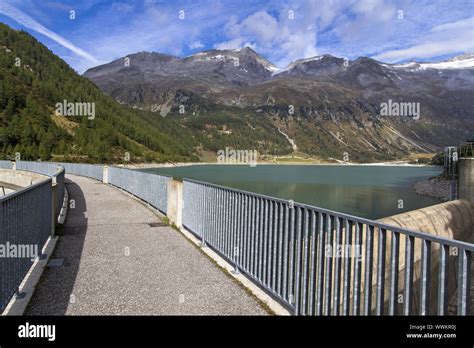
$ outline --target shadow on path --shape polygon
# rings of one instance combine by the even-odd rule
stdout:
[[[66,221],[62,231],[59,234],[59,238],[54,252],[50,259],[64,259],[63,265],[59,267],[53,267],[47,266],[36,288],[33,296],[25,312],[25,315],[64,315],[70,302],[75,300],[71,295],[76,279],[81,259],[82,252],[87,231],[87,208],[84,194],[80,186],[66,178],[66,186],[69,193],[70,208],[68,212]]]
[[[67,187],[76,207],[69,210],[63,234],[60,236],[53,258],[65,259],[61,267],[50,267],[45,270],[26,312],[28,315],[227,315],[267,314],[257,301],[204,255],[180,233],[165,224],[159,224],[160,218],[155,212],[133,198],[113,187],[91,179],[70,175]]]

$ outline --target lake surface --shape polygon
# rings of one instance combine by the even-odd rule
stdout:
[[[295,201],[367,218],[376,219],[436,204],[442,202],[436,199],[415,194],[413,187],[416,182],[423,179],[441,174],[442,169],[437,167],[383,166],[329,165],[258,165],[254,167],[243,165],[196,165],[183,167],[142,169],[147,172],[170,175],[179,179],[186,178],[198,180],[258,193]]]

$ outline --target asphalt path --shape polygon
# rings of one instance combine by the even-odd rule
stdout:
[[[67,188],[75,206],[69,212],[52,258],[56,260],[45,269],[26,311],[25,315],[263,315],[268,314],[253,296],[248,293],[179,232],[162,223],[154,211],[118,189],[84,177],[67,175]]]

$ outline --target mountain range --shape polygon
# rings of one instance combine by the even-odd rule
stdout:
[[[175,117],[184,126],[201,122],[203,127],[196,129],[205,134],[212,128],[231,134],[233,130],[225,123],[226,116],[235,113],[262,120],[277,134],[284,136],[294,149],[307,154],[340,158],[346,153],[354,160],[375,160],[399,158],[414,152],[434,152],[446,146],[455,144],[474,133],[474,110],[472,102],[474,95],[474,54],[467,54],[437,63],[412,62],[401,64],[388,64],[365,57],[352,60],[326,55],[298,60],[280,69],[249,47],[241,49],[204,51],[182,58],[158,53],[142,52],[130,55],[88,70],[83,74],[120,103],[136,108],[154,111],[157,116]],[[381,104],[386,103],[417,103],[421,109],[419,117],[402,116],[386,117],[380,115]],[[212,122],[218,115],[220,122]]]
[[[474,134],[474,126],[472,102],[474,81],[473,55],[464,55],[439,63],[412,62],[403,64],[387,64],[364,57],[351,61],[327,55],[299,60],[284,68],[279,68],[250,48],[235,50],[209,50],[183,58],[157,53],[136,53],[88,70],[81,77],[61,59],[25,31],[18,31],[0,23],[0,157],[7,158],[20,153],[22,159],[100,162],[192,161],[203,160],[215,161],[217,152],[224,149],[257,150],[261,156],[308,156],[325,160],[331,158],[364,162],[405,158],[414,153],[432,153],[447,145],[453,145]],[[381,104],[396,105],[398,103],[415,104],[420,116],[400,114],[387,116],[381,112]],[[91,106],[94,116],[58,112],[57,104],[74,106],[74,110],[83,110],[84,105]]]

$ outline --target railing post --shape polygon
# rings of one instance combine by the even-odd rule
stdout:
[[[108,184],[109,182],[109,167],[106,165],[104,165],[103,168],[103,178],[102,180],[104,184]]]
[[[53,177],[51,195],[52,195],[51,200],[51,236],[54,237],[55,235],[56,220],[57,214],[56,215],[57,204],[58,196],[57,198],[58,192],[58,185],[57,185],[55,177]]]
[[[232,224],[235,228],[236,237],[235,239],[235,243],[233,246],[234,268],[232,272],[237,275],[240,273],[238,266],[238,260],[240,256],[240,242],[241,238],[242,230],[240,223],[241,214],[240,213],[240,208],[242,204],[241,194],[235,194],[234,198],[238,204],[233,208],[235,209],[232,216],[225,217],[232,222]]]
[[[176,225],[176,227],[180,228],[182,227],[183,205],[183,183],[179,181],[175,180],[171,180],[168,182],[167,197],[167,216],[170,222]]]
[[[459,252],[458,257],[458,267],[457,302],[457,316],[462,315],[463,316],[470,315],[470,308],[471,304],[470,297],[471,288],[470,284],[471,260],[471,253],[467,250],[458,248]]]
[[[176,186],[176,216],[175,225],[179,228],[183,227],[182,226],[183,208],[183,201],[184,203],[183,196],[183,183],[181,182],[176,181],[177,185]]]

